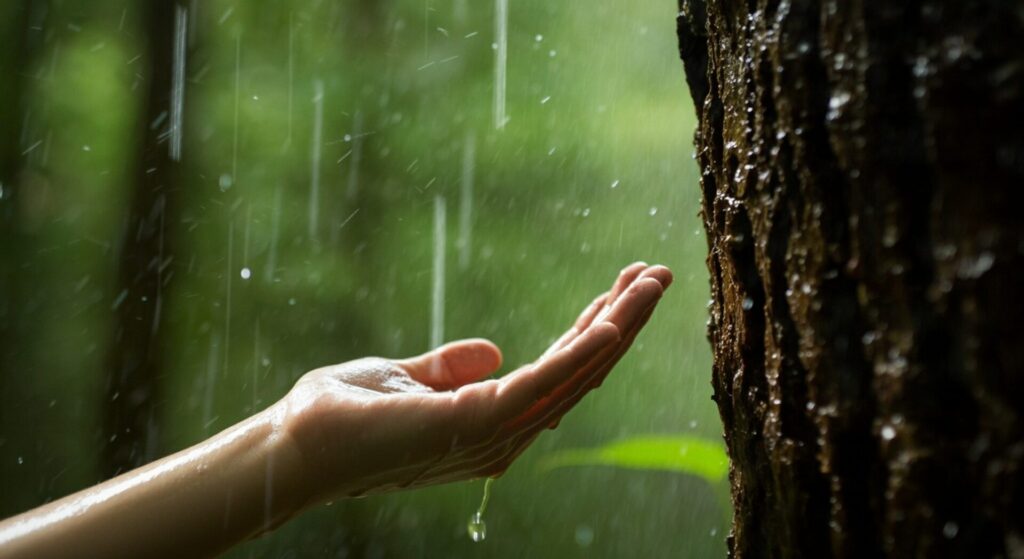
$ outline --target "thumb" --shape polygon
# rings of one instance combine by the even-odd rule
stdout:
[[[489,340],[476,338],[451,342],[419,356],[396,362],[401,366],[416,380],[438,390],[454,389],[484,377],[498,370],[502,363],[502,355],[500,349]]]

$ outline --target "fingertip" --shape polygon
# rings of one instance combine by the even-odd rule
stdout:
[[[492,373],[500,368],[503,362],[503,356],[499,347],[491,341],[483,338],[472,338],[450,343],[442,347],[446,360],[453,368],[457,369],[456,376],[463,377],[460,373],[467,372],[474,373],[483,371],[480,375]]]
[[[630,289],[634,289],[642,295],[653,295],[659,297],[663,294],[664,290],[662,282],[658,279],[651,277],[644,277],[636,281]]]
[[[503,358],[499,347],[487,339],[475,338],[451,342],[420,356],[394,362],[401,366],[415,379],[436,389],[452,389],[480,379],[497,371],[501,366]]]
[[[663,289],[667,289],[674,281],[674,277],[670,269],[666,266],[658,264],[650,267],[641,274],[641,277],[647,277],[656,279],[661,285]]]
[[[617,342],[621,340],[621,332],[617,325],[609,322],[602,322],[592,326],[596,331],[594,335],[606,343]]]
[[[621,270],[610,291],[610,295],[607,303],[610,304],[634,282],[644,271],[648,266],[646,262],[639,261],[625,267]]]

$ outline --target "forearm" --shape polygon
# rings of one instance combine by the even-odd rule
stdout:
[[[303,485],[301,456],[281,428],[277,407],[273,407],[193,447],[98,485],[0,523],[0,557],[184,557],[212,556],[241,541],[274,527],[294,515],[305,505],[308,492]]]

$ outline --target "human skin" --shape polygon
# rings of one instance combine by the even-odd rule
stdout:
[[[0,558],[97,557],[209,557],[274,528],[307,509],[331,500],[502,474],[543,430],[553,427],[588,392],[599,386],[650,316],[673,277],[667,268],[637,263],[624,268],[610,291],[593,300],[568,331],[537,360],[498,379],[479,381],[501,367],[501,353],[493,343],[479,338],[454,342],[417,357],[400,360],[368,358],[317,369],[305,374],[286,396],[263,411],[190,448],[54,502],[0,522]]]

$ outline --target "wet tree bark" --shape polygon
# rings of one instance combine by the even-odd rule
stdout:
[[[117,324],[109,352],[109,373],[104,396],[105,432],[108,438],[102,454],[103,477],[110,477],[154,459],[159,451],[157,407],[160,398],[161,352],[160,328],[164,291],[172,276],[169,266],[173,261],[168,230],[175,222],[175,179],[180,164],[172,159],[170,149],[176,3],[170,0],[150,2],[142,20],[146,39],[145,63],[149,73],[144,86],[148,92],[137,127],[141,145],[134,172],[135,186],[119,249],[119,289],[115,298]]]
[[[1024,317],[1024,222],[1019,213],[1024,174],[1024,17],[1019,3],[998,0],[913,2],[730,0],[682,2],[678,25],[681,53],[700,122],[694,139],[700,169],[712,296],[709,336],[714,351],[713,386],[732,463],[731,478],[735,517],[728,548],[735,557],[1024,557],[1024,342],[1018,332]]]

